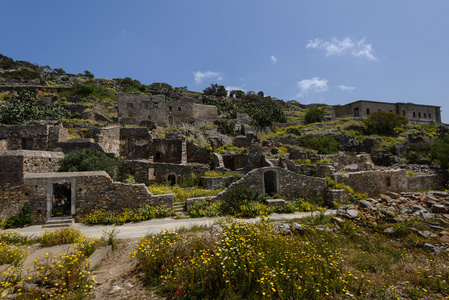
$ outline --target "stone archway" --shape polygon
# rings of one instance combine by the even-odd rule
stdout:
[[[176,174],[168,174],[167,177],[167,184],[171,186],[172,186],[176,185],[177,181],[177,177]]]

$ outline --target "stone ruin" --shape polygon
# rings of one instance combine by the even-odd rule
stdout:
[[[128,207],[133,208],[143,204],[173,206],[173,195],[152,195],[145,185],[157,182],[177,184],[193,173],[203,174],[210,169],[221,171],[236,170],[246,175],[233,184],[229,178],[202,178],[204,187],[247,185],[255,187],[265,197],[294,195],[307,197],[314,196],[325,199],[329,203],[346,202],[350,195],[344,190],[333,190],[326,186],[324,176],[328,176],[336,182],[348,185],[356,192],[365,193],[370,197],[377,197],[387,192],[399,193],[440,188],[446,185],[446,177],[436,172],[425,172],[409,177],[406,169],[376,167],[368,154],[346,155],[342,153],[333,155],[318,155],[311,151],[297,149],[290,152],[289,158],[269,158],[268,154],[277,154],[276,148],[270,143],[260,143],[256,134],[250,132],[234,139],[234,145],[247,148],[248,154],[223,154],[213,153],[213,161],[209,161],[210,154],[208,150],[176,134],[167,134],[165,138],[160,138],[146,127],[120,127],[116,126],[99,128],[93,138],[70,139],[68,129],[59,124],[34,124],[17,126],[0,125],[0,219],[17,214],[25,204],[32,208],[34,223],[42,223],[53,218],[52,213],[56,207],[77,220],[94,209],[118,209]],[[114,181],[104,172],[55,173],[58,167],[57,162],[66,154],[81,149],[91,149],[103,152],[112,157],[117,155],[125,160],[121,176],[132,174],[139,184],[126,184]],[[223,193],[207,200],[213,201],[219,199]],[[220,144],[218,139],[211,139],[211,143]],[[189,199],[190,204],[196,199]]]

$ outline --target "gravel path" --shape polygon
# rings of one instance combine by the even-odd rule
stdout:
[[[150,233],[157,233],[163,230],[171,230],[182,227],[186,227],[188,228],[197,225],[210,225],[219,220],[224,218],[222,217],[205,218],[196,218],[176,219],[170,218],[158,219],[154,219],[137,223],[127,223],[123,225],[115,227],[119,230],[118,238],[121,239],[142,237]],[[73,225],[73,227],[81,230],[84,234],[92,236],[99,237],[102,235],[104,230],[109,230],[115,226],[99,225],[89,226],[77,223]],[[313,214],[318,214],[318,212],[297,212],[290,214],[277,214],[275,213],[270,215],[270,220],[286,220],[307,217]],[[36,225],[24,228],[17,229],[17,231],[30,235],[39,235],[46,230],[53,230],[51,229],[45,229],[40,225]],[[244,220],[248,222],[254,222],[260,220],[260,217],[245,219]],[[327,210],[324,214],[329,215],[335,214],[336,210]]]

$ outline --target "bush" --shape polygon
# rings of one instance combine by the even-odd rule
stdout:
[[[408,119],[405,117],[400,115],[393,112],[377,111],[378,112],[373,112],[370,116],[363,121],[367,131],[373,133],[384,135],[394,135],[395,131],[395,128],[400,127],[408,123]]]
[[[51,106],[38,106],[36,94],[27,91],[23,91],[18,94],[15,94],[8,99],[4,103],[0,108],[0,123],[4,124],[15,125],[23,124],[26,120],[39,120],[46,117],[49,117],[55,119],[70,117],[70,112],[61,107]]]
[[[118,158],[110,158],[104,153],[98,151],[94,151],[89,149],[84,150],[76,151],[69,154],[62,159],[57,162],[60,166],[59,172],[68,172],[91,171],[105,171],[115,180],[117,180],[120,169],[123,163],[122,159]]]
[[[318,154],[333,154],[338,153],[339,143],[333,137],[329,136],[319,135],[313,136],[309,135],[302,139],[301,140],[302,145],[304,146],[315,150],[318,151]]]
[[[308,124],[320,122],[322,122],[325,114],[325,112],[324,108],[320,107],[321,108],[314,108],[308,109],[305,115],[305,123]]]
[[[238,185],[228,188],[224,195],[223,199],[230,213],[237,213],[240,209],[241,205],[245,204],[247,202],[259,202],[262,200],[261,196],[259,192],[256,188],[246,185]]]
[[[26,205],[22,207],[21,211],[22,212],[18,215],[11,216],[5,219],[3,219],[1,224],[5,229],[10,228],[20,228],[25,226],[26,225],[30,225],[32,222],[31,214],[31,210],[29,206],[27,205]]]
[[[435,140],[431,146],[430,152],[432,159],[433,159],[439,162],[441,168],[445,169],[449,169],[449,135],[446,135],[443,139],[439,139]]]
[[[188,208],[188,215],[194,218],[207,216],[208,217],[213,217],[218,216],[224,214],[223,205],[224,201],[217,201],[210,203],[202,199],[195,202],[191,205]]]

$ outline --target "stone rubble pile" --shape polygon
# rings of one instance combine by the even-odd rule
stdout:
[[[373,224],[382,223],[394,224],[411,217],[416,217],[422,220],[420,224],[434,231],[432,232],[427,230],[421,231],[415,228],[409,228],[413,233],[429,241],[423,244],[424,250],[438,254],[444,251],[449,251],[449,192],[434,191],[425,193],[415,192],[409,192],[397,193],[389,192],[381,194],[379,198],[371,198],[359,201],[353,205],[344,205],[337,210],[337,216],[332,221],[337,224],[342,222],[344,218],[359,223],[363,223],[370,220]],[[397,236],[397,230],[392,226],[384,229],[384,234],[392,236]]]

